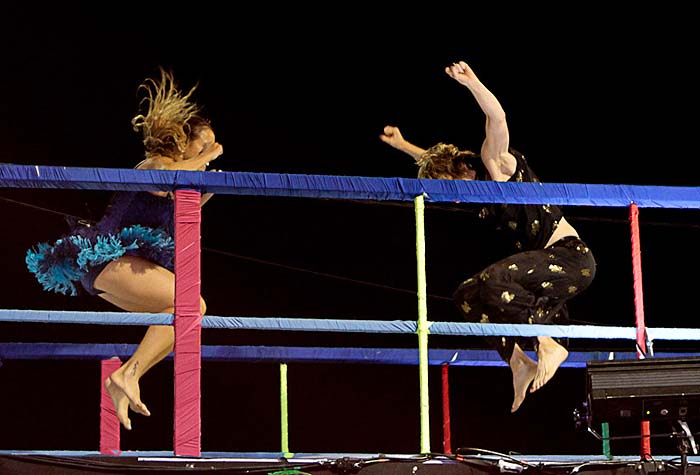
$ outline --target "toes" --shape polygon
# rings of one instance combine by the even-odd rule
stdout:
[[[117,412],[117,416],[120,422],[127,430],[131,430],[132,427],[130,418],[128,416],[128,404],[120,404],[121,407],[119,407]]]
[[[543,382],[545,375],[539,374],[537,374],[534,379],[530,388],[530,393],[532,393],[536,391],[542,387],[544,383]]]
[[[550,374],[544,370],[543,370],[537,374],[532,384],[530,391],[531,393],[536,391],[542,388],[551,378],[552,374]]]
[[[136,412],[145,416],[150,416],[151,414],[147,407],[143,402],[139,401],[133,402],[135,401],[129,401],[129,407],[130,407],[132,411]]]
[[[132,427],[130,419],[128,417],[124,420],[119,419],[121,420],[120,421],[124,427],[124,428],[128,430],[132,430]]]

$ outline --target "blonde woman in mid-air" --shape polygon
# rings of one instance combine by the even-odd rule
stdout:
[[[27,266],[45,290],[70,295],[82,292],[98,296],[125,311],[143,313],[173,313],[175,285],[174,272],[174,204],[172,192],[120,191],[115,192],[102,218],[93,226],[74,225],[71,233],[51,244],[41,243],[28,250],[26,257]],[[159,77],[146,79],[139,88],[144,94],[141,104],[145,109],[131,120],[134,130],[141,134],[146,158],[137,164],[136,169],[204,171],[223,151],[222,145],[217,143],[212,127],[191,97],[197,86],[185,92],[179,89],[171,72],[160,67]],[[144,374],[173,350],[174,328],[169,325],[150,326],[134,354],[103,383],[111,397],[119,420],[127,430],[132,428],[129,410],[148,417],[151,413],[141,399],[139,381]],[[202,194],[201,205],[208,200],[212,194]],[[206,309],[205,301],[200,297],[202,315]]]

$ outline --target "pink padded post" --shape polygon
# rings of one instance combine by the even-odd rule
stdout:
[[[113,358],[101,361],[101,372],[100,385],[101,389],[100,408],[100,453],[106,455],[120,455],[120,424],[112,401],[104,386],[104,381],[115,371],[122,366],[122,362],[117,356]]]
[[[200,192],[192,190],[176,190],[175,195],[175,319],[174,326],[175,334],[174,357],[174,452],[176,456],[201,456],[201,414],[200,410],[201,394],[201,351],[200,272],[200,223],[201,219]]]

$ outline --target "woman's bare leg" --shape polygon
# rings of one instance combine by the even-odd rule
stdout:
[[[517,411],[526,397],[528,387],[535,377],[538,364],[534,361],[516,344],[509,362],[513,377],[514,397],[511,412]]]
[[[173,313],[174,293],[174,273],[139,257],[125,256],[110,263],[96,279],[95,287],[103,291],[102,298],[122,309],[131,312],[156,313]],[[146,372],[163,359],[172,351],[174,342],[174,328],[169,325],[150,326],[134,354],[105,381],[105,387],[112,399],[119,419],[126,429],[131,429],[131,422],[128,416],[129,408],[138,413],[148,416],[150,412],[145,404],[141,401],[139,380]],[[206,311],[202,300],[202,312]]]
[[[568,358],[568,352],[563,346],[556,342],[553,338],[545,336],[537,336],[539,344],[537,352],[538,360],[536,373],[529,392],[534,392],[542,387],[552,378],[559,367]]]
[[[139,380],[149,369],[162,360],[172,351],[174,338],[172,326],[150,326],[136,351],[125,364],[111,374],[104,383],[106,389],[112,398],[118,418],[125,428],[131,431],[131,423],[128,413],[128,408],[143,415],[149,416],[150,412],[145,404],[140,400],[140,391]],[[162,351],[156,353],[160,347]]]

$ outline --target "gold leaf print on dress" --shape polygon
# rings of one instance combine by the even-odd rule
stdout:
[[[468,302],[464,302],[461,306],[462,311],[466,314],[468,314],[470,313],[472,309]]]
[[[581,269],[581,275],[587,277],[591,277],[591,270],[588,268],[583,268],[585,269]]]
[[[518,268],[517,264],[513,263],[508,266],[508,269],[512,271],[517,271],[518,269]]]
[[[537,318],[541,319],[543,318],[545,314],[545,310],[541,307],[538,307],[535,311]]]
[[[551,288],[554,285],[551,282],[547,281],[543,282],[542,281],[541,286],[542,288],[547,289]]]
[[[518,225],[517,226],[517,222],[513,221],[508,221],[507,226],[512,230],[516,230]]]
[[[528,322],[529,324],[533,324],[534,322],[534,320],[532,316],[529,316],[528,318]]]
[[[518,182],[522,182],[523,180],[523,170],[518,170],[516,180]]]
[[[561,273],[561,274],[565,273],[565,272],[561,266],[554,264],[550,264],[548,267],[550,271],[550,272],[557,273]]]
[[[487,208],[486,207],[482,207],[480,211],[478,216],[482,219],[486,218],[489,214],[489,212]]]
[[[578,290],[579,289],[575,286],[569,286],[568,288],[568,292],[569,294],[573,294],[577,292]]]
[[[535,270],[534,268],[530,268],[526,273],[529,275],[531,275]]]
[[[487,272],[483,272],[479,275],[479,279],[483,282],[487,281],[490,277],[488,273]]]
[[[488,315],[484,314],[481,315],[480,323],[490,323],[490,321]]]
[[[515,298],[515,294],[511,293],[507,291],[503,291],[501,295],[501,301],[505,303],[509,303]]]
[[[462,285],[470,285],[476,282],[476,279],[472,277],[471,277],[464,281]]]
[[[540,230],[540,221],[536,219],[530,224],[530,231],[532,235],[537,235]]]
[[[505,347],[506,345],[506,339],[505,337],[501,337],[501,346]]]
[[[547,204],[541,206],[546,213],[550,214],[551,212],[551,205]]]
[[[515,244],[516,248],[520,250],[522,250],[523,246],[521,242],[520,241],[516,241]]]

